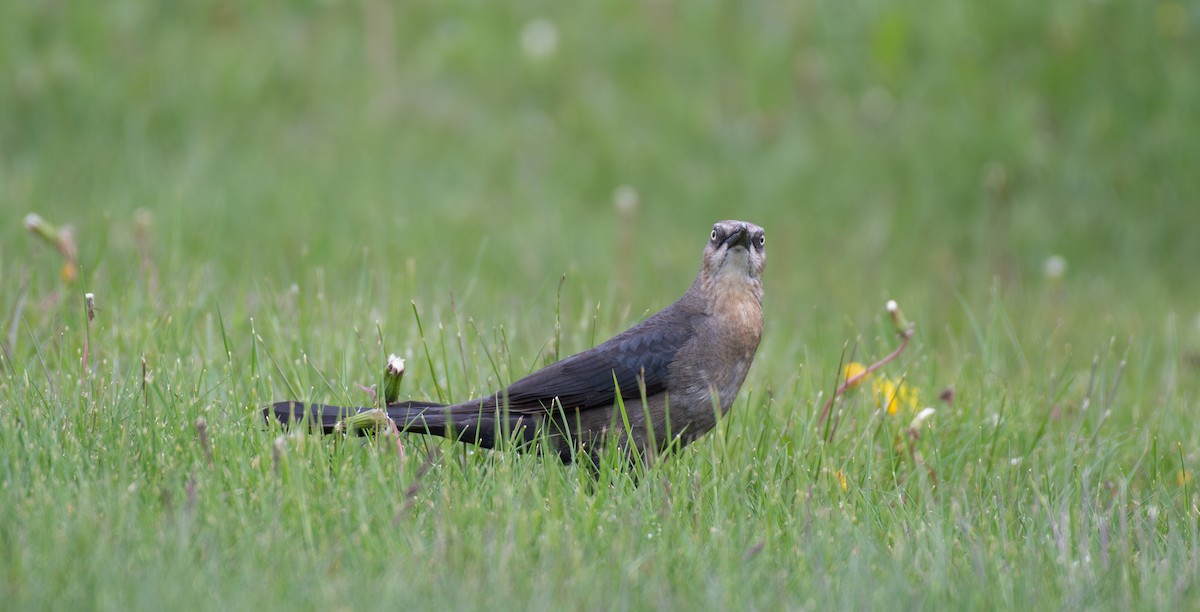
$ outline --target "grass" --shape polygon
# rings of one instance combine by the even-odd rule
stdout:
[[[0,592],[11,609],[370,608],[1109,608],[1188,609],[1200,601],[1196,482],[1200,454],[1197,289],[1200,98],[1195,73],[1197,11],[1189,4],[1008,2],[940,7],[905,2],[561,5],[417,2],[398,7],[372,2],[191,3],[169,9],[125,0],[85,6],[10,2],[0,12],[0,401]],[[551,458],[494,453],[407,436],[402,461],[392,445],[292,435],[261,426],[258,405],[286,397],[364,404],[391,351],[409,360],[404,395],[452,400],[490,391],[541,365],[595,344],[674,300],[689,284],[712,220],[744,217],[769,232],[765,340],[733,411],[710,436],[635,476],[608,465],[592,478]],[[867,362],[895,346],[882,303],[894,297],[919,328],[911,346],[884,374],[904,378],[937,413],[907,450],[909,414],[880,415],[867,388],[846,396],[833,442],[824,443],[815,423],[844,355]],[[60,279],[61,258],[20,226],[26,212],[76,226],[80,278]],[[541,60],[522,50],[521,31],[539,17],[555,25],[558,46]],[[637,207],[621,214],[612,203],[621,185],[636,190]],[[1068,262],[1060,280],[1042,274],[1052,254]],[[83,293],[96,293],[97,319],[87,323]]]

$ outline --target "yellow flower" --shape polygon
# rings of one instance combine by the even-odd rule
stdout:
[[[844,369],[844,380],[848,382],[866,371],[866,367],[857,362],[849,362]],[[848,388],[852,388],[858,386],[866,377],[855,381],[854,381],[848,385]]]
[[[873,389],[876,396],[877,407],[885,408],[888,414],[896,414],[899,408],[903,407],[909,412],[916,412],[919,406],[918,389],[914,386],[901,381],[896,381],[886,378],[873,380]]]
[[[1181,486],[1183,486],[1190,483],[1192,479],[1191,471],[1184,469],[1179,472],[1177,476],[1178,484]]]
[[[846,492],[848,489],[847,479],[844,473],[840,469],[835,472],[835,477],[842,491]]]
[[[65,261],[60,270],[60,276],[63,281],[67,283],[73,283],[78,276],[78,268],[71,261]]]

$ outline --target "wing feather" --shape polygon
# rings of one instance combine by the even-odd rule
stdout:
[[[668,308],[636,326],[593,348],[553,364],[513,383],[506,391],[509,410],[513,412],[545,413],[557,398],[565,409],[586,409],[611,406],[616,401],[616,388],[626,400],[640,397],[639,379],[644,380],[646,396],[651,396],[666,391],[670,366],[679,350],[693,337],[697,314],[684,312],[681,308]],[[496,401],[504,401],[504,395],[497,394]]]

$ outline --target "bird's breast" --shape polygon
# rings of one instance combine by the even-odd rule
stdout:
[[[752,287],[729,287],[715,292],[709,315],[712,328],[730,348],[735,351],[739,348],[750,351],[751,356],[756,349],[761,338],[763,323],[763,316],[760,299]]]

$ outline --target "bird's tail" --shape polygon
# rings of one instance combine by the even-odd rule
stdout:
[[[274,419],[287,427],[304,422],[312,429],[320,428],[326,434],[334,432],[340,423],[348,417],[371,410],[366,407],[346,407],[318,404],[306,404],[292,399],[275,403],[263,409],[264,417],[268,420]],[[419,421],[426,411],[430,412],[424,420],[428,422],[437,421],[440,425],[444,420],[436,409],[444,406],[433,402],[406,401],[387,406],[386,410],[389,417],[400,427]],[[427,431],[432,434],[441,435],[433,431]]]
[[[518,417],[501,418],[492,410],[486,410],[481,406],[462,404],[450,406],[427,401],[406,401],[387,405],[387,415],[401,431],[433,435],[476,444],[486,448],[494,448],[498,437],[503,437],[514,431],[527,442],[532,441],[534,425]],[[288,427],[304,423],[327,434],[337,431],[340,423],[348,417],[373,409],[364,407],[343,407],[319,404],[308,404],[288,399],[263,408],[264,417],[269,421],[273,419]]]

